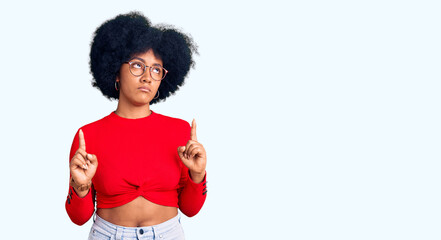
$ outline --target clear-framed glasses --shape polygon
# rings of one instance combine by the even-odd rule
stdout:
[[[166,75],[168,71],[164,68],[160,66],[148,66],[143,63],[143,62],[136,60],[131,60],[133,61],[126,62],[124,63],[128,63],[131,74],[135,76],[140,76],[144,74],[148,67],[150,75],[153,80],[160,81],[165,78]]]

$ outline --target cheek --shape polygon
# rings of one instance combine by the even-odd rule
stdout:
[[[132,88],[137,86],[137,81],[139,81],[139,80],[134,78],[131,76],[125,76],[125,77],[121,79],[120,83],[122,84],[122,88],[128,91],[132,91]]]
[[[158,90],[160,86],[161,82],[162,81],[157,81],[159,82],[154,84],[156,90]]]

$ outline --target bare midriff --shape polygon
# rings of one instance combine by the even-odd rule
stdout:
[[[177,208],[175,207],[164,206],[156,204],[148,200],[141,196],[128,203],[118,207],[112,208],[101,208],[97,209],[98,216],[107,221],[116,225],[128,227],[142,227],[156,225],[164,222],[174,217],[178,214]]]

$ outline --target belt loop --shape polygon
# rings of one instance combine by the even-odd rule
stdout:
[[[116,240],[121,240],[122,238],[123,229],[119,227],[117,227],[116,232]]]
[[[157,235],[156,236],[156,231],[155,227],[151,226],[153,227],[151,227],[153,235],[153,239],[159,239]]]

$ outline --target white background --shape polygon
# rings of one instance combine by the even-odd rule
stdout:
[[[198,124],[198,137],[208,152],[208,198],[201,212],[195,217],[182,219],[187,239],[415,239],[440,239],[441,212],[440,173],[441,117],[440,113],[441,5],[436,1],[340,1],[331,1],[121,1],[68,2],[56,1],[19,1],[0,4],[0,66],[1,70],[0,181],[0,201],[1,239],[86,239],[92,220],[80,227],[71,222],[64,209],[68,186],[68,156],[73,137],[77,128],[107,115],[116,108],[116,101],[109,101],[96,89],[92,87],[88,64],[89,45],[94,31],[104,21],[131,10],[140,10],[154,23],[172,24],[191,34],[199,46],[200,53],[184,87],[165,102],[152,106],[153,111],[191,121],[195,117]]]

